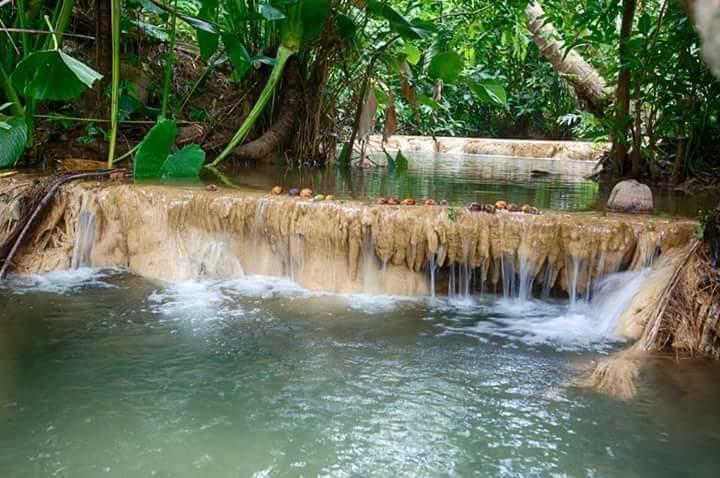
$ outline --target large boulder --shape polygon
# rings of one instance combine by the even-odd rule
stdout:
[[[626,180],[616,184],[611,193],[607,205],[608,210],[616,212],[631,213],[646,213],[652,211],[654,206],[653,201],[653,195],[651,189],[646,185],[634,180]]]

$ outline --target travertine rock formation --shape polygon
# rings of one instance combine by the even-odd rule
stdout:
[[[484,288],[514,294],[522,284],[529,288],[583,293],[598,278],[619,270],[636,269],[650,263],[655,256],[689,241],[696,224],[689,221],[671,221],[650,217],[549,214],[537,216],[519,213],[473,213],[458,210],[456,220],[451,220],[447,207],[433,206],[398,207],[370,205],[351,201],[318,202],[232,190],[212,192],[201,189],[144,185],[83,183],[64,188],[30,244],[26,246],[15,270],[21,273],[48,271],[83,265],[125,267],[142,276],[166,280],[232,277],[248,273],[290,277],[306,288],[318,290],[415,295],[447,292],[446,282],[475,279]],[[12,204],[5,204],[2,214],[11,223]]]

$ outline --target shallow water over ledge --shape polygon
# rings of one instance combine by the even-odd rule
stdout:
[[[409,168],[403,172],[394,172],[384,168],[352,168],[345,172],[335,167],[321,168],[288,169],[284,165],[237,165],[229,170],[229,176],[235,185],[267,192],[275,185],[283,185],[286,189],[308,187],[318,193],[359,200],[396,196],[400,198],[412,197],[419,201],[427,198],[444,199],[455,205],[466,205],[471,202],[490,203],[503,200],[521,205],[530,204],[545,210],[580,212],[604,210],[610,191],[585,178],[593,173],[595,161],[525,158],[445,153],[408,152]],[[714,207],[717,201],[715,193],[696,194],[690,197],[666,190],[655,190],[656,214],[668,216],[696,217],[699,209]],[[205,178],[207,182],[217,182],[217,178],[208,173]],[[380,164],[384,164],[383,157],[373,156]]]
[[[21,278],[0,289],[0,466],[3,477],[48,476],[377,476],[580,476],[635,477],[716,476],[715,449],[720,445],[717,365],[656,363],[644,372],[638,400],[626,402],[566,386],[580,368],[623,344],[598,333],[585,308],[572,309],[565,302],[515,302],[490,297],[461,301],[310,293],[285,280],[253,277],[234,280],[161,284],[121,273],[81,270]]]

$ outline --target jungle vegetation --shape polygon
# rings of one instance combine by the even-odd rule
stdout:
[[[235,161],[261,161],[275,153],[300,167],[331,162],[350,166],[370,134],[578,139],[613,142],[604,169],[614,177],[632,176],[675,185],[690,177],[712,181],[720,164],[720,85],[703,60],[699,38],[685,0],[510,0],[503,2],[479,0],[0,0],[0,168],[43,164],[61,153],[106,161],[108,166],[132,160],[136,177],[195,176],[202,167]]]

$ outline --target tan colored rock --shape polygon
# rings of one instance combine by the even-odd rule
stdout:
[[[647,186],[633,179],[620,182],[616,184],[611,193],[607,203],[607,208],[612,211],[626,213],[644,213],[651,212],[654,206],[652,190]]]

